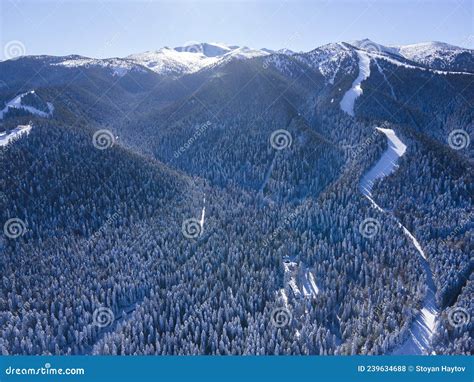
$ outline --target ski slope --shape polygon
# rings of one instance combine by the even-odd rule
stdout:
[[[155,51],[149,51],[142,53],[130,55],[126,59],[136,64],[142,65],[159,74],[166,75],[180,75],[192,73],[236,59],[241,60],[270,55],[266,50],[252,49],[247,47],[229,46],[217,43],[192,43],[186,46],[173,48],[165,47]]]
[[[358,59],[359,71],[357,78],[353,82],[351,87],[344,95],[340,102],[340,106],[342,110],[351,116],[354,116],[354,107],[355,101],[363,92],[361,85],[362,82],[367,79],[370,75],[370,60],[369,56],[366,52],[357,50]]]
[[[52,104],[48,102],[47,104],[48,108],[48,112],[45,112],[34,107],[22,104],[22,98],[29,94],[35,94],[34,90],[18,95],[6,104],[6,105],[0,112],[0,120],[4,118],[4,115],[8,113],[9,109],[22,109],[34,115],[40,116],[45,118],[51,116],[54,110],[54,108]]]
[[[398,221],[398,219],[392,214],[403,231],[413,244],[420,256],[420,260],[426,276],[427,288],[427,292],[422,307],[415,317],[409,329],[409,334],[402,344],[392,352],[396,355],[417,355],[428,354],[431,345],[431,341],[437,326],[436,320],[439,312],[435,302],[435,296],[436,288],[434,284],[432,273],[426,255],[418,241],[410,231]],[[372,189],[375,181],[384,177],[390,174],[398,168],[397,160],[404,155],[407,147],[398,137],[392,129],[376,128],[386,136],[388,143],[388,147],[379,160],[362,178],[360,184],[360,189],[363,195],[367,197],[375,208],[386,213],[392,213],[386,211],[375,202],[372,196]]]
[[[380,128],[375,128],[380,132],[386,135],[388,142],[388,148],[379,160],[363,177],[360,184],[362,191],[364,195],[372,197],[371,191],[375,181],[388,175],[394,171],[398,167],[397,162],[400,157],[403,156],[406,151],[406,145],[398,138],[393,130]]]
[[[205,207],[206,201],[205,196],[203,200],[203,205],[201,213],[201,217],[199,222],[201,227],[201,232],[203,229],[205,219],[206,205]]]
[[[28,124],[30,125],[19,125],[9,133],[7,134],[6,132],[0,133],[0,147],[3,147],[8,145],[8,144],[22,136],[24,134],[28,135],[32,128],[32,125]]]

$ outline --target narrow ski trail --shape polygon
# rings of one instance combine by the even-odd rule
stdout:
[[[340,102],[340,106],[341,110],[353,117],[354,115],[354,107],[355,101],[358,97],[362,95],[363,91],[361,86],[362,82],[366,80],[370,75],[370,59],[366,52],[357,50],[358,60],[358,68],[359,70],[358,75],[353,82],[351,87],[344,95]]]
[[[377,130],[384,134],[388,141],[388,148],[383,154],[379,160],[362,178],[360,184],[360,191],[371,203],[373,207],[384,213],[391,214],[406,235],[414,245],[420,256],[420,260],[426,276],[427,284],[427,292],[422,304],[422,307],[413,320],[410,326],[408,336],[393,352],[394,355],[403,354],[420,355],[429,353],[431,346],[431,341],[436,330],[437,324],[436,320],[439,314],[439,310],[436,306],[435,298],[436,290],[431,269],[427,260],[427,257],[418,241],[408,229],[400,223],[393,213],[384,209],[375,202],[371,193],[374,182],[378,179],[384,178],[398,168],[397,160],[406,153],[406,146],[397,136],[393,130],[389,129],[377,128]]]
[[[205,219],[206,207],[206,199],[204,195],[203,202],[203,206],[201,212],[201,217],[199,222],[201,227],[201,230],[203,230],[204,223]]]

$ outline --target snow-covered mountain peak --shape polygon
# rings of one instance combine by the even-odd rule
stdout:
[[[218,59],[218,57],[209,57],[203,54],[201,51],[195,50],[191,47],[187,51],[182,48],[171,48],[165,47],[155,51],[148,51],[143,53],[135,54],[128,56],[127,59],[144,66],[160,74],[169,75],[178,75],[195,72],[207,66],[214,64]]]
[[[295,59],[317,70],[327,79],[328,83],[333,84],[337,75],[341,71],[347,74],[351,69],[351,57],[355,57],[355,53],[351,51],[350,46],[345,43],[329,43],[313,50],[307,53],[299,54],[294,54]]]
[[[269,53],[263,50],[258,49],[254,49],[247,47],[243,46],[245,47],[240,47],[232,50],[224,55],[224,57],[229,58],[233,58],[244,59],[258,57],[267,55],[271,53]]]
[[[172,75],[177,76],[196,72],[204,68],[213,66],[234,59],[246,59],[270,54],[264,50],[253,49],[246,47],[232,46],[219,43],[190,43],[183,46],[173,48],[165,47],[156,51],[152,51],[131,55],[126,58],[138,64],[143,65],[160,74]]]
[[[386,46],[373,41],[367,38],[364,38],[366,39],[350,41],[349,44],[359,49],[364,50],[370,53],[381,53],[398,55],[398,49],[394,47]]]
[[[221,56],[239,47],[236,46],[229,46],[225,44],[219,43],[207,43],[191,42],[179,47],[175,47],[174,50],[180,52],[184,52],[201,54],[207,57],[214,57]]]
[[[356,48],[377,56],[390,56],[403,60],[408,60],[426,67],[433,69],[453,71],[463,71],[472,72],[474,68],[474,51],[445,43],[436,41],[419,43],[406,45],[400,45],[386,46],[375,42],[369,39],[350,41],[349,44]]]
[[[286,48],[284,48],[277,50],[276,53],[288,55],[290,55],[290,56],[296,53],[296,52],[290,49]]]
[[[413,51],[429,53],[442,50],[443,51],[462,51],[466,49],[459,47],[447,43],[436,41],[430,41],[428,42],[424,42],[404,45],[392,46],[400,51],[406,51],[406,52],[410,51],[415,52]]]
[[[428,42],[412,44],[394,47],[398,51],[400,55],[408,59],[428,66],[432,66],[445,69],[453,64],[459,57],[472,60],[474,51],[441,42],[434,41],[432,42]]]
[[[56,60],[50,64],[54,66],[61,66],[69,68],[86,67],[97,67],[109,69],[114,76],[122,77],[123,76],[131,71],[142,72],[146,70],[142,67],[129,60],[120,58],[115,58],[97,59],[85,57],[77,55],[70,55]]]

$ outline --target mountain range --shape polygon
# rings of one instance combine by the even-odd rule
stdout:
[[[382,57],[389,57],[399,62],[432,69],[473,72],[474,68],[473,59],[473,51],[440,42],[431,42],[400,46],[384,46],[367,39],[346,43],[328,44],[307,53],[297,53],[287,49],[276,51],[265,49],[257,49],[214,43],[191,43],[185,46],[172,48],[165,47],[158,50],[135,54],[122,58],[95,59],[76,55],[61,57],[34,56],[38,60],[43,59],[51,65],[56,65],[71,68],[90,66],[109,68],[114,75],[121,76],[130,71],[143,71],[149,69],[158,74],[177,77],[204,69],[222,65],[234,59],[249,59],[257,57],[277,55],[293,56],[304,61],[304,57],[319,52],[337,53],[340,49],[350,50],[352,48],[357,48]]]
[[[474,65],[473,51],[439,42],[387,47],[367,39],[327,44],[307,52],[250,48],[214,43],[194,43],[116,58],[97,59],[78,56],[24,56],[0,62],[0,140],[2,163],[0,204],[4,234],[0,239],[0,265],[3,277],[0,298],[0,353],[5,354],[371,354],[469,354],[472,348],[474,275],[472,222],[473,182]]]

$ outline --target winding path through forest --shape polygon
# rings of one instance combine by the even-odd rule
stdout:
[[[415,355],[428,354],[431,344],[432,338],[437,326],[436,321],[439,312],[435,302],[435,295],[436,289],[433,279],[432,273],[426,256],[420,244],[410,231],[399,222],[392,212],[385,210],[374,201],[371,191],[375,181],[384,177],[396,170],[398,159],[405,154],[406,146],[397,136],[393,130],[388,129],[376,128],[387,137],[388,147],[376,164],[362,177],[360,184],[360,189],[363,195],[367,197],[374,207],[380,211],[386,213],[391,214],[398,224],[403,230],[406,236],[412,241],[420,256],[420,260],[426,276],[427,284],[427,292],[423,302],[423,306],[413,320],[409,329],[409,336],[394,350],[392,354],[413,354]]]

